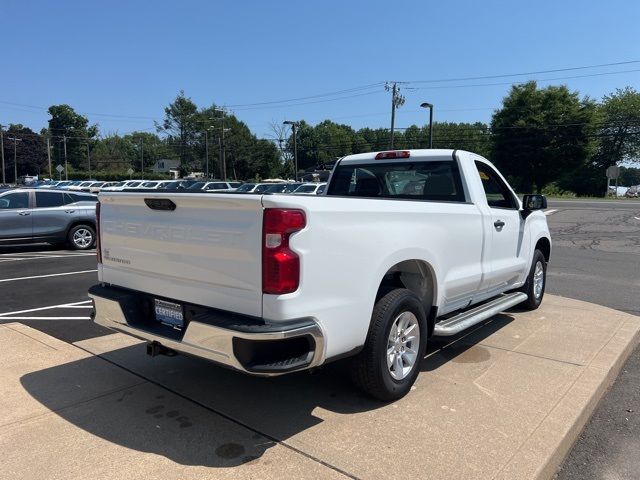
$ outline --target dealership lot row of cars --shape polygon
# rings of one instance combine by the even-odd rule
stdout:
[[[0,188],[0,246],[28,243],[38,243],[65,244],[74,249],[83,250],[92,248],[96,242],[96,212],[97,192],[129,191],[153,191],[164,190],[174,192],[203,192],[248,194],[252,193],[263,194],[277,193],[281,194],[316,195],[323,193],[326,183],[279,182],[275,183],[249,183],[218,181],[174,180],[130,180],[119,182],[82,181],[48,181],[31,184],[28,188]]]
[[[47,181],[32,183],[29,187],[39,189],[65,190],[72,191],[81,191],[91,193],[98,193],[102,191],[147,190],[175,190],[202,191],[220,193],[226,192],[249,193],[286,193],[311,195],[323,193],[326,183],[279,182],[247,183],[232,181],[211,181],[182,179],[178,180],[143,180],[138,179],[118,182],[94,181]]]

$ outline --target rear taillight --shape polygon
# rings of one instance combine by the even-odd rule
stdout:
[[[100,202],[96,202],[96,245],[97,263],[102,263],[102,257],[100,239],[100,216],[101,206]]]
[[[302,210],[288,209],[265,209],[263,216],[263,240],[262,263],[262,276],[263,294],[284,294],[293,292],[298,289],[300,277],[300,260],[298,255],[289,248],[289,239],[292,234],[304,228],[306,224],[305,214]]]

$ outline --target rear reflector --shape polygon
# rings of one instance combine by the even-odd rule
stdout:
[[[408,158],[410,157],[410,151],[387,151],[383,152],[379,152],[375,157],[376,160],[385,159]]]
[[[298,289],[300,277],[300,263],[299,256],[289,248],[289,237],[294,233],[303,229],[306,225],[306,218],[303,210],[289,209],[265,209],[263,216],[262,287],[264,294],[284,294],[293,292]]]

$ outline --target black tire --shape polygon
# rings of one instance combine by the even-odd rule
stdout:
[[[543,253],[539,250],[535,250],[532,261],[531,267],[525,284],[518,290],[527,294],[528,299],[520,305],[528,310],[534,310],[539,307],[543,299],[546,286],[546,274],[547,264]],[[536,267],[539,261],[541,265],[543,273],[542,278],[542,288],[540,293],[536,295],[535,283],[534,279]]]
[[[386,402],[400,399],[409,392],[419,373],[421,360],[423,359],[427,341],[428,325],[423,305],[419,298],[412,292],[403,288],[399,288],[390,291],[379,298],[375,305],[372,315],[371,323],[366,342],[362,351],[352,359],[351,372],[355,384],[366,393],[378,399]],[[419,330],[417,356],[408,374],[400,380],[394,378],[387,363],[387,350],[391,329],[395,321],[403,312],[410,312],[416,317]]]
[[[73,227],[69,230],[67,237],[67,242],[70,248],[77,250],[87,250],[95,246],[96,240],[96,233],[93,226],[85,224],[81,224]]]

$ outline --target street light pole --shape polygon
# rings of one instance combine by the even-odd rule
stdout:
[[[298,172],[297,149],[297,136],[296,129],[300,122],[292,121],[284,121],[283,124],[286,125],[290,125],[292,129],[293,138],[294,158],[294,166],[295,172],[294,176],[296,183],[298,180]]]
[[[2,129],[3,127],[0,123],[0,148],[2,164],[2,183],[4,184],[6,183],[5,172],[5,165],[4,148],[3,135],[3,131]]]
[[[226,179],[226,147],[224,139],[225,130],[224,126],[224,122],[226,111],[224,108],[216,108],[213,110],[222,113],[221,122],[222,120],[221,128],[222,130],[220,143],[221,151],[221,164],[222,180],[225,181]]]
[[[89,176],[89,180],[91,180],[91,163],[90,150],[90,146],[88,141],[86,144],[87,148],[88,166]]]
[[[209,178],[209,163],[208,134],[208,129],[205,129],[205,153],[206,165],[205,172],[206,178]]]
[[[52,172],[51,155],[50,151],[51,149],[50,142],[50,138],[51,137],[47,136],[47,147],[48,163],[49,175],[49,179],[52,179]]]
[[[16,137],[8,137],[8,140],[10,140],[14,141],[14,182],[17,186],[18,173],[17,175],[17,142],[23,140]]]
[[[67,138],[65,133],[63,136],[64,151],[65,165],[65,181],[69,180],[68,179],[68,171],[67,152],[66,142]]]
[[[142,137],[140,141],[141,155],[141,179],[144,179],[144,145]]]
[[[420,105],[423,108],[429,108],[429,149],[433,149],[433,141],[432,143],[433,138],[432,134],[433,122],[433,104],[432,104],[425,102]]]

